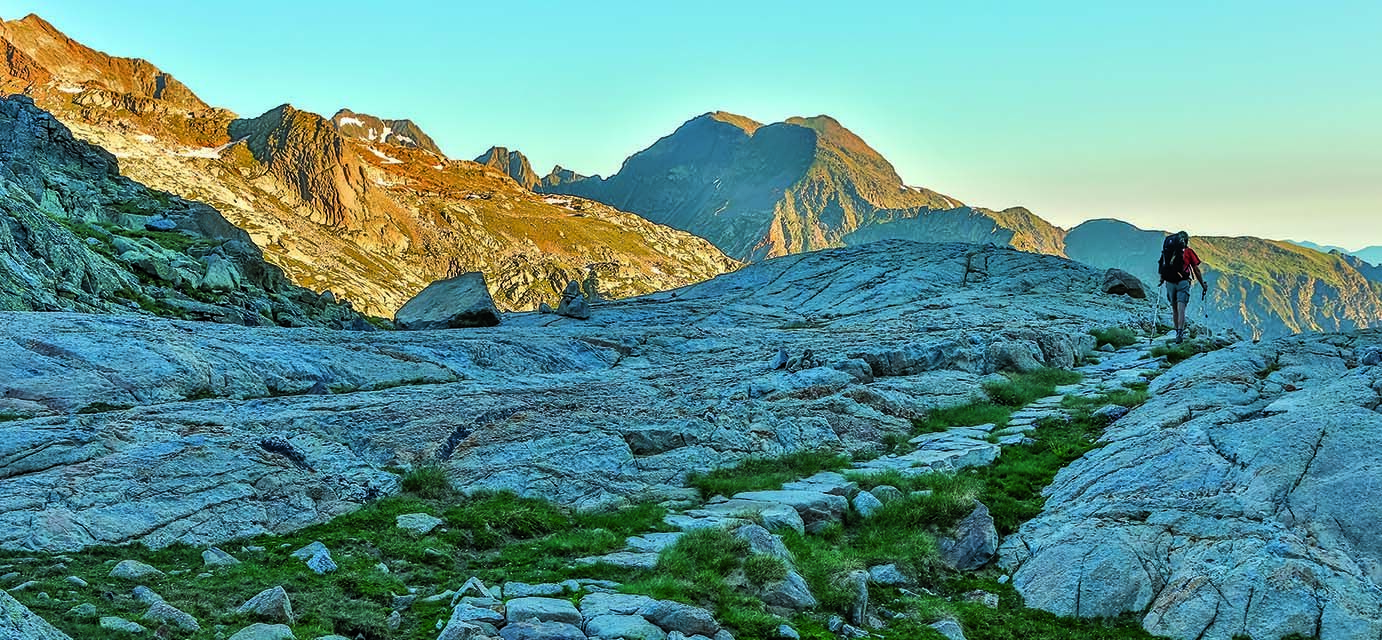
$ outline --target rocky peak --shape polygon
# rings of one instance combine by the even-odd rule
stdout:
[[[532,189],[542,181],[532,168],[527,158],[520,152],[516,150],[511,151],[505,147],[492,147],[483,154],[476,158],[475,162],[491,167],[508,175],[525,188]]]
[[[205,111],[211,108],[184,85],[146,60],[111,56],[86,46],[72,39],[38,16],[32,14],[18,20],[0,22],[0,38],[8,42],[13,50],[21,51],[37,66],[44,68],[54,79],[64,83],[66,92],[81,88],[100,89],[130,96],[161,101],[171,106],[192,111]]]
[[[413,121],[406,119],[382,119],[372,115],[354,112],[348,109],[341,109],[330,120],[343,136],[375,143],[399,145],[405,147],[425,150],[446,157],[434,141]]]
[[[540,186],[545,188],[556,187],[565,184],[582,181],[590,179],[597,180],[601,180],[600,176],[586,176],[565,168],[558,164],[554,166],[547,176],[542,179]]]

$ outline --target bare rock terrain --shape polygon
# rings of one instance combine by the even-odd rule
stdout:
[[[1062,470],[1047,490],[1045,511],[1002,544],[1002,562],[1014,571],[1013,582],[1028,604],[1062,615],[1099,617],[1138,612],[1147,631],[1177,639],[1277,638],[1295,633],[1324,640],[1379,637],[1382,625],[1382,509],[1375,498],[1382,484],[1377,453],[1382,447],[1382,367],[1382,331],[1347,334],[1306,334],[1256,344],[1243,343],[1186,361],[1152,382],[1150,400],[1107,428],[1104,445]]]
[[[901,434],[928,408],[971,400],[985,375],[1030,361],[1065,367],[1094,346],[1088,328],[1131,322],[1141,313],[1128,298],[1101,293],[1102,272],[1061,259],[990,247],[890,242],[775,259],[692,287],[618,302],[594,303],[589,321],[542,314],[510,314],[499,328],[369,333],[316,329],[254,328],[142,318],[65,314],[6,313],[0,330],[0,454],[0,547],[51,550],[133,541],[159,546],[178,541],[200,544],[322,522],[397,489],[397,476],[384,468],[439,463],[462,489],[506,489],[582,507],[638,500],[692,498],[684,476],[745,458],[823,447],[848,452],[876,450],[885,434]],[[820,365],[790,373],[769,367],[779,347],[796,356],[810,348]]]

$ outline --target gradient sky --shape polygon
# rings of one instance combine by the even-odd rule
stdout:
[[[207,101],[251,117],[284,102],[328,116],[342,106],[381,116],[414,118],[452,157],[473,158],[493,143],[521,149],[541,174],[557,163],[584,173],[611,174],[629,156],[698,114],[720,108],[770,122],[794,115],[832,114],[889,158],[907,183],[932,188],[975,205],[996,208],[1021,205],[1064,227],[1095,217],[1118,217],[1148,228],[1184,228],[1194,233],[1311,239],[1352,249],[1382,242],[1382,1],[954,2],[887,1],[658,3],[625,1],[364,2],[360,1],[0,0],[0,17],[11,19],[35,11],[78,40],[109,53],[147,58],[183,81]]]

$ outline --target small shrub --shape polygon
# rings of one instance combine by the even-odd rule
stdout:
[[[1149,354],[1154,357],[1164,356],[1168,363],[1175,364],[1185,360],[1195,355],[1212,351],[1213,347],[1207,342],[1192,340],[1178,344],[1170,342],[1154,347]]]
[[[1005,425],[1012,414],[1012,409],[989,402],[980,401],[958,406],[932,410],[923,418],[913,420],[913,435],[944,431],[952,427],[988,424]]]
[[[1096,338],[1096,347],[1107,344],[1111,345],[1115,348],[1121,348],[1135,344],[1139,341],[1133,330],[1127,327],[1108,327],[1090,330],[1089,334]]]
[[[1080,374],[1068,370],[1053,368],[1044,368],[1032,372],[1009,374],[1006,381],[991,382],[984,384],[984,389],[994,404],[1017,409],[1039,398],[1054,394],[1056,386],[1077,383],[1081,378]]]
[[[402,480],[402,487],[404,491],[425,499],[441,499],[453,496],[456,492],[444,469],[440,466],[426,465],[415,468],[404,476]]]

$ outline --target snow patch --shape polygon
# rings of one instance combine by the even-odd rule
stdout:
[[[209,159],[219,159],[223,151],[235,142],[231,142],[217,147],[193,148],[186,148],[174,154],[181,157]]]
[[[543,199],[546,204],[561,205],[569,205],[571,202],[571,200],[567,198],[547,197]]]
[[[417,145],[416,141],[410,137],[403,135],[399,134],[395,134],[395,137],[402,141],[415,146]]]
[[[365,123],[361,120],[353,117],[344,117],[338,120],[338,126],[343,127],[349,125],[354,125],[363,127]]]
[[[372,147],[368,147],[368,150],[377,157],[384,161],[385,164],[401,164],[402,161],[387,155]]]
[[[80,93],[84,88],[77,86],[60,86],[56,89],[62,93],[73,94]]]
[[[436,170],[444,170],[444,166],[440,164],[436,165],[435,164],[432,168]]]
[[[137,141],[144,143],[152,143],[157,141],[157,137],[147,134],[141,134],[135,137]]]

